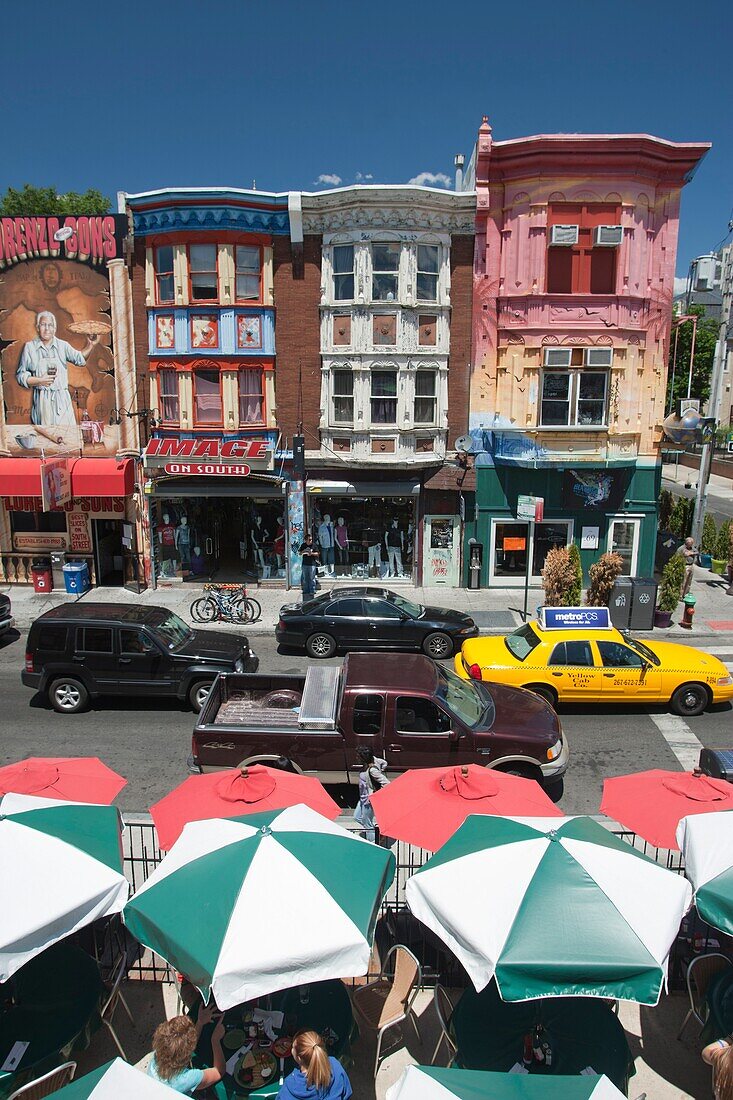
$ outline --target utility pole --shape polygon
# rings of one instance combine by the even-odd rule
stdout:
[[[728,352],[729,321],[725,313],[722,318],[716,343],[710,393],[708,404],[708,416],[714,421],[710,438],[703,444],[691,533],[695,545],[699,548],[701,543],[702,531],[707,504],[708,487],[715,444],[715,430],[719,414],[724,370]]]

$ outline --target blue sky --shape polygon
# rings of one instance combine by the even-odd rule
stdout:
[[[728,5],[710,0],[689,3],[630,0],[511,4],[398,0],[314,0],[309,4],[288,0],[132,0],[122,5],[34,0],[5,21],[0,109],[3,143],[0,185],[55,184],[60,191],[96,186],[109,195],[164,186],[229,185],[273,190],[312,189],[320,176],[338,177],[342,182],[402,182],[427,174],[452,176],[454,153],[470,154],[482,114],[488,114],[497,140],[540,132],[648,132],[676,140],[711,140],[714,146],[684,194],[677,272],[683,274],[691,257],[716,247],[725,235],[733,204],[732,93],[726,61],[730,23]]]

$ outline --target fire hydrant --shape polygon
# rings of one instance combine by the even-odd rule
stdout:
[[[680,626],[688,629],[692,629],[692,624],[696,602],[696,596],[688,594],[683,598],[684,608],[683,618],[680,622]]]

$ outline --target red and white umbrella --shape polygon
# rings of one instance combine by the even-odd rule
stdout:
[[[219,818],[228,818],[286,808],[301,803],[333,821],[340,813],[340,808],[316,778],[261,765],[254,765],[190,777],[150,808],[157,832],[160,848],[169,851],[188,822]]]
[[[407,771],[371,796],[371,802],[381,833],[435,852],[457,831],[470,814],[528,817],[563,817],[562,811],[558,809],[536,781],[471,764],[444,768],[418,769]]]
[[[605,780],[600,812],[631,830],[655,847],[670,849],[679,849],[675,834],[680,820],[687,816],[733,809],[733,785],[704,775],[697,769],[692,772],[675,772],[656,769],[613,778]]]
[[[20,794],[64,801],[110,805],[128,781],[95,757],[66,757],[52,758],[30,757],[24,760],[0,768],[0,798],[6,794]]]

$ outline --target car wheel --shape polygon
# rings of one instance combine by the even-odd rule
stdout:
[[[525,689],[537,695],[555,709],[558,703],[558,698],[554,689],[550,686],[539,684],[524,685]]]
[[[213,681],[196,681],[189,689],[188,697],[191,708],[196,713],[200,712],[210,692]]]
[[[702,684],[690,683],[682,685],[676,689],[671,698],[671,708],[674,713],[684,717],[701,715],[709,704],[709,696],[706,688]]]
[[[454,648],[452,639],[447,634],[440,632],[433,632],[426,637],[423,642],[423,649],[424,653],[435,660],[450,657],[453,653]]]
[[[502,766],[492,770],[500,771],[506,774],[527,779],[538,780],[537,772],[529,765],[525,766],[518,764]]]
[[[329,658],[335,655],[337,646],[335,640],[331,635],[322,632],[318,632],[313,634],[307,639],[305,648],[308,655],[314,658],[321,659]]]
[[[83,683],[76,679],[69,677],[64,677],[54,681],[49,688],[48,697],[52,706],[57,712],[67,714],[77,713],[86,707],[89,697],[88,692]]]

